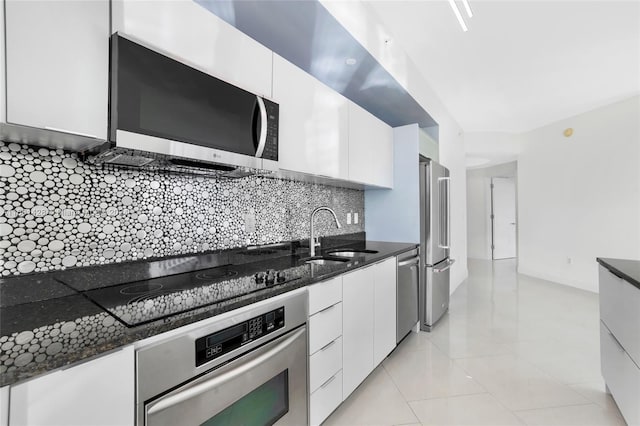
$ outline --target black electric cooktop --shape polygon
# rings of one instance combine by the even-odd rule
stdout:
[[[72,278],[67,279],[63,276],[56,279],[79,291],[92,301],[107,311],[125,325],[131,327],[158,320],[174,315],[262,290],[302,278],[307,268],[288,263],[279,265],[283,270],[266,269],[267,266],[275,267],[273,260],[269,262],[258,262],[240,265],[227,265],[162,276],[160,271],[155,278],[113,284],[113,277],[106,275],[94,277],[90,289],[79,289]]]

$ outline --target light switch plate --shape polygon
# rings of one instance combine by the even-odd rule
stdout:
[[[245,232],[248,233],[254,233],[256,230],[256,221],[255,214],[251,213],[246,213],[244,217],[245,225]]]
[[[356,211],[354,214],[354,224],[358,224],[359,220],[358,214]]]
[[[346,220],[347,225],[350,225],[351,223],[351,213],[349,213],[351,212],[347,213]]]

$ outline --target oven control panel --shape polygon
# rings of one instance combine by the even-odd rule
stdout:
[[[283,328],[285,324],[285,316],[284,307],[279,308],[217,332],[197,339],[195,343],[196,348],[196,367],[217,358],[246,344],[254,340],[269,334],[276,330]]]

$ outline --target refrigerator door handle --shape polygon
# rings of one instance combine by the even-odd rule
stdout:
[[[455,263],[455,259],[449,259],[447,263],[444,267],[440,268],[434,268],[433,271],[434,273],[438,273],[443,272],[449,269]]]
[[[450,201],[449,187],[450,177],[438,177],[440,207],[439,224],[439,238],[438,247],[446,249],[450,249],[450,225],[449,221]]]

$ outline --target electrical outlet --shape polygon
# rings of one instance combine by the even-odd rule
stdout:
[[[349,213],[351,212],[347,213],[346,220],[346,224],[349,225],[351,224],[351,213]]]
[[[567,264],[572,264],[572,259],[571,257],[567,257]]]
[[[354,214],[354,224],[358,224],[359,220],[358,214],[356,211]]]
[[[248,233],[254,233],[256,230],[256,218],[254,213],[247,213],[244,215],[245,227],[245,232]]]

